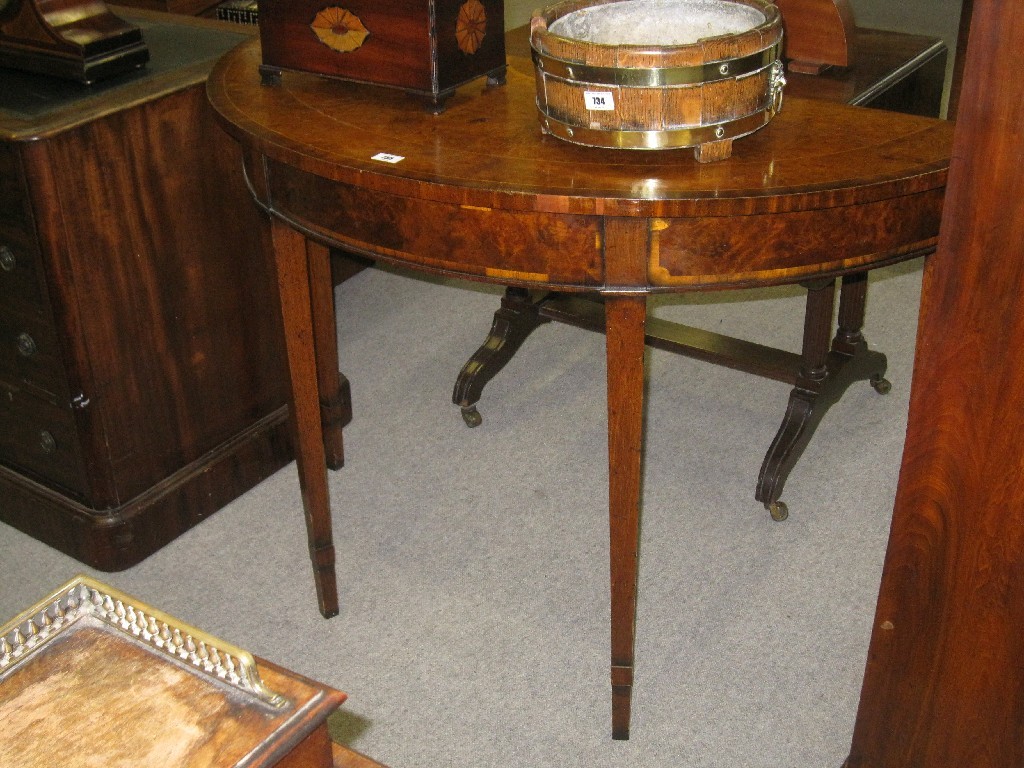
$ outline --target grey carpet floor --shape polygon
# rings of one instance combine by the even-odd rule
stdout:
[[[849,749],[904,438],[920,286],[920,261],[873,273],[866,330],[871,346],[888,353],[893,390],[885,397],[860,383],[830,412],[787,485],[790,520],[775,524],[752,497],[760,463],[780,421],[788,391],[784,385],[657,351],[651,351],[632,740],[613,743],[609,725],[606,415],[603,336],[560,325],[542,326],[483,395],[483,426],[468,430],[450,400],[455,374],[485,335],[499,295],[491,288],[368,269],[337,289],[340,365],[351,380],[356,416],[345,432],[347,466],[330,476],[341,600],[341,615],[325,621],[316,610],[294,463],[133,569],[97,577],[181,619],[284,666],[346,691],[351,696],[331,721],[333,737],[395,768],[530,766],[635,766],[701,768],[840,766]],[[795,350],[801,340],[802,291],[783,288],[653,299],[652,314]],[[0,621],[7,620],[86,567],[0,524]]]

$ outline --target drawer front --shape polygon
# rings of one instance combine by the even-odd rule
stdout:
[[[0,381],[0,461],[21,472],[51,486],[83,496],[86,490],[80,450],[74,418],[69,407],[61,407]]]
[[[18,238],[5,236],[4,226],[0,222],[0,306],[42,317],[46,315],[46,303],[41,281],[38,253],[33,243]]]
[[[0,377],[20,387],[29,387],[66,401],[69,395],[55,331],[49,323],[42,319],[18,314],[0,309]]]
[[[0,226],[18,235],[31,235],[33,230],[32,221],[28,205],[28,199],[19,155],[14,147],[9,145],[0,145]]]
[[[42,271],[39,266],[39,253],[26,190],[18,156],[11,147],[0,145],[0,307],[16,307],[21,311],[45,315],[44,294],[41,281]]]

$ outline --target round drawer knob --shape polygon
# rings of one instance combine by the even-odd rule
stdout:
[[[5,245],[0,245],[0,269],[6,272],[11,272],[15,269],[16,263],[16,259],[13,250],[9,247]]]
[[[24,332],[18,335],[16,340],[18,351],[22,356],[29,357],[36,353],[38,348],[36,342],[28,333]]]
[[[40,432],[39,441],[40,447],[43,452],[48,455],[51,455],[55,453],[57,449],[57,444],[55,439],[49,431],[44,430]]]

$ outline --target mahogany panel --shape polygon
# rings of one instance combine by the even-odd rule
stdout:
[[[785,57],[790,60],[789,67],[795,72],[816,72],[830,65],[847,66],[854,57],[855,25],[853,10],[848,0],[775,0],[782,14],[785,30]]]
[[[27,475],[46,479],[74,497],[83,499],[88,483],[81,457],[76,427],[71,409],[27,392],[23,389],[0,381],[0,396],[3,400],[3,406],[0,410],[0,460],[8,463]]]
[[[3,521],[91,567],[104,571],[118,571],[133,566],[205,519],[238,496],[242,489],[251,488],[266,478],[273,469],[285,466],[292,458],[292,445],[287,427],[287,409],[283,406],[266,419],[256,422],[233,439],[179,470],[143,494],[117,507],[97,512],[84,494],[70,494],[66,488],[53,488],[50,480],[45,484],[35,481],[22,471],[0,465],[0,491],[3,495]],[[21,440],[13,447],[24,453],[26,443]],[[64,471],[81,470],[69,462]]]
[[[1024,19],[1017,3],[974,0],[946,204],[938,249],[926,266],[907,438],[861,699],[848,768],[945,768],[949,766],[1007,768],[1024,764],[1024,633],[1024,486],[1021,482],[1021,457],[1024,453],[1024,271],[1024,210],[1016,203],[1024,193],[1024,136],[1017,128],[1024,120],[1024,105],[1017,82],[1002,74],[1014,70],[1024,39]]]
[[[57,334],[45,319],[0,309],[0,366],[17,385],[30,388],[44,396],[67,398],[67,390]]]
[[[86,124],[47,146],[49,172],[60,178],[56,191],[63,225],[51,247],[72,255],[51,277],[59,294],[76,293],[88,301],[76,307],[80,334],[67,337],[100,378],[90,395],[118,405],[102,412],[104,442],[113,477],[111,504],[123,503],[236,434],[238,412],[262,416],[282,403],[282,367],[265,365],[266,360],[282,360],[281,339],[252,322],[261,315],[272,329],[278,309],[267,259],[226,259],[220,256],[226,246],[238,254],[269,253],[265,229],[251,226],[252,215],[225,216],[211,232],[207,212],[222,208],[225,199],[246,203],[247,191],[239,173],[240,151],[208,116],[201,85],[174,96]],[[203,402],[203,420],[195,419],[194,408]],[[130,158],[120,149],[126,145],[136,148]],[[124,322],[129,319],[135,331],[125,334]]]
[[[560,216],[552,213],[507,211],[476,205],[460,205],[420,200],[339,184],[270,160],[270,208],[281,213],[301,228],[317,231],[334,244],[382,259],[415,263],[440,272],[507,279],[510,284],[526,281],[532,284],[601,286],[604,280],[599,218],[582,216]]]
[[[258,10],[262,52],[262,72],[276,84],[284,70],[312,72],[353,81],[380,84],[424,95],[435,103],[443,101],[458,85],[486,74],[496,76],[505,67],[503,2],[496,0],[348,0],[343,7],[326,5],[322,0],[263,0]]]
[[[260,6],[260,23],[264,61],[287,68],[299,69],[312,66],[325,73],[366,81],[373,81],[429,91],[432,86],[431,20],[427,4],[421,0],[398,0],[348,3],[346,9],[356,16],[370,33],[358,54],[342,55],[330,49],[308,29],[319,11],[327,6],[319,0],[283,0],[278,2],[267,2]]]
[[[38,264],[39,256],[35,235],[35,227],[27,199],[27,188],[19,155],[13,148],[0,144],[0,209],[3,213],[3,221],[0,225],[0,306],[10,311],[25,315],[40,317],[45,315],[45,294]]]
[[[0,69],[0,401],[0,519],[100,570],[117,570],[134,564],[285,464],[292,455],[287,428],[286,381],[278,302],[270,263],[268,225],[251,198],[241,172],[241,153],[212,117],[204,93],[205,78],[218,57],[253,34],[239,26],[123,9],[123,13],[144,29],[153,55],[148,68],[83,89],[52,78]]]
[[[947,113],[951,118],[955,118],[957,114],[963,79],[967,48],[970,32],[973,7],[973,0],[962,0],[953,71],[950,86]]]
[[[653,285],[698,287],[705,285],[716,285],[791,281],[794,271],[804,276],[835,274],[864,267],[881,260],[934,246],[943,204],[943,190],[934,190],[862,205],[783,213],[732,217],[727,225],[714,218],[661,219],[654,226],[658,246],[651,260],[649,276]],[[800,243],[799,249],[790,247],[790,243]]]

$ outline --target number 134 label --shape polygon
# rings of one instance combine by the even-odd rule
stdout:
[[[613,93],[604,91],[584,91],[584,96],[586,108],[591,111],[611,111],[615,109]]]

